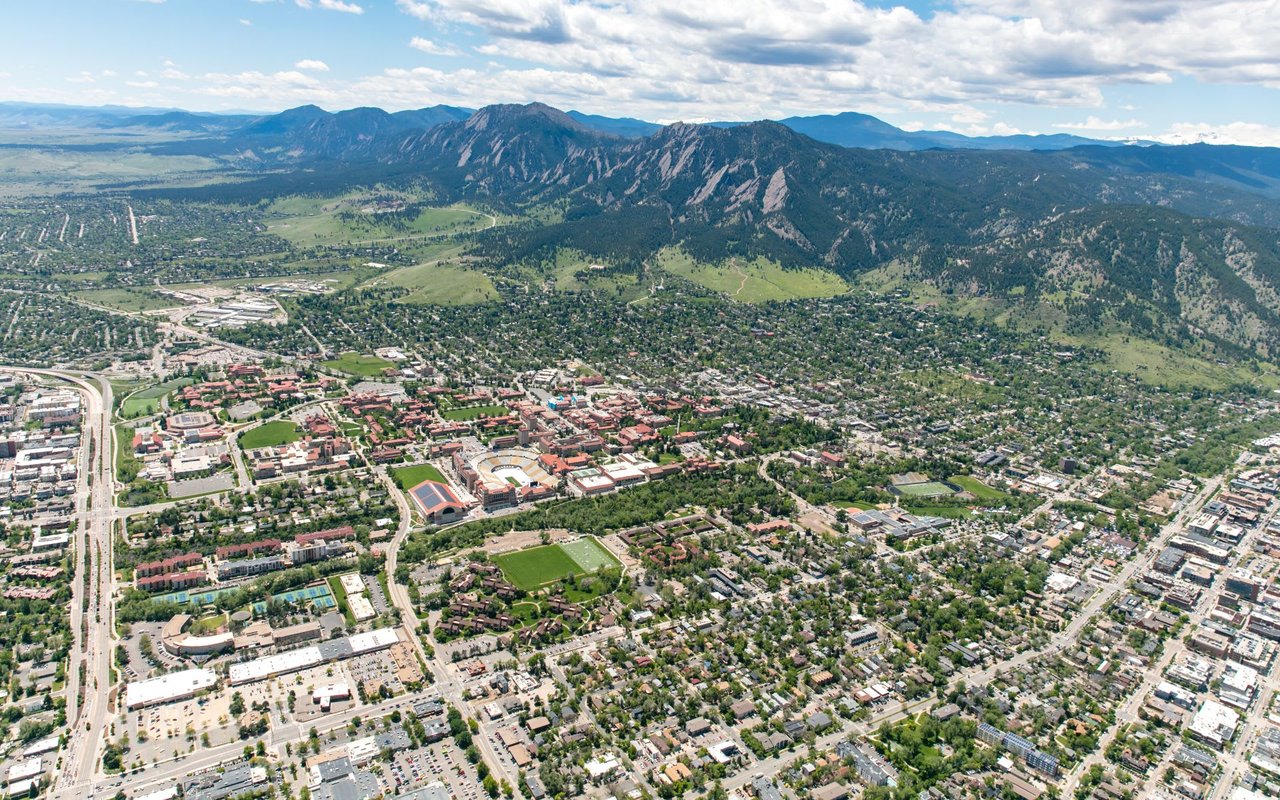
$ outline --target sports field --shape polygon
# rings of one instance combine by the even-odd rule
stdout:
[[[618,566],[619,562],[593,538],[585,538],[578,541],[562,545],[546,545],[495,556],[493,560],[502,570],[504,575],[512,584],[527,591],[532,591],[572,575],[581,575],[595,572],[607,567]]]
[[[900,484],[892,487],[903,495],[914,497],[935,497],[953,494],[954,490],[939,481],[930,481],[922,483]]]
[[[585,537],[576,541],[559,545],[585,572],[594,572],[607,568],[620,566],[620,562],[593,537]]]
[[[437,468],[430,464],[419,464],[410,466],[395,468],[391,469],[391,474],[401,489],[407,491],[426,480],[431,480],[443,483],[447,483],[446,479]]]

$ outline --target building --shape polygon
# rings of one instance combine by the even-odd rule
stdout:
[[[1203,704],[1190,723],[1188,730],[1193,736],[1219,750],[1234,737],[1240,718],[1236,711],[1215,700],[1207,699]]]
[[[409,494],[427,521],[432,524],[439,524],[456,521],[466,514],[468,507],[450,486],[438,481],[426,480],[409,490]]]
[[[263,557],[221,562],[217,567],[218,578],[220,582],[243,577],[247,577],[259,575],[285,568],[283,557],[278,555]]]
[[[139,578],[170,573],[188,569],[201,564],[203,560],[201,554],[197,552],[190,552],[155,561],[145,562],[136,566],[134,570],[135,577]]]
[[[167,674],[154,678],[127,684],[125,691],[125,705],[130,710],[186,699],[215,686],[217,682],[217,676],[211,670],[196,668]]]
[[[976,734],[980,740],[997,747],[1002,747],[1011,753],[1024,759],[1029,768],[1035,769],[1048,776],[1055,777],[1059,774],[1059,764],[1056,757],[1038,750],[1031,742],[1022,737],[1012,733],[1002,731],[987,723],[980,723]]]
[[[239,685],[290,673],[329,662],[386,649],[400,641],[396,628],[381,628],[347,637],[323,641],[318,644],[230,665],[228,672],[228,680],[231,685]]]

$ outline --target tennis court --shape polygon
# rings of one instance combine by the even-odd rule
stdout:
[[[335,609],[338,603],[327,585],[317,585],[273,595],[272,600],[293,604],[303,604],[309,601],[317,608],[321,610]],[[267,602],[259,602],[254,604],[254,611],[260,614],[266,612]]]

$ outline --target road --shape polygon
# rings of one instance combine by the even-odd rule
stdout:
[[[1178,655],[1187,652],[1187,644],[1179,638],[1167,640],[1159,658],[1153,659],[1143,671],[1138,687],[1116,708],[1115,719],[1099,739],[1097,748],[1082,760],[1062,781],[1062,796],[1075,795],[1075,788],[1094,765],[1105,762],[1107,748],[1126,724],[1137,721],[1138,713],[1151,690],[1161,681],[1166,669]],[[1100,591],[1093,599],[1107,603],[1128,584],[1140,566],[1146,570],[1174,536],[1187,529],[1187,523],[1222,484],[1222,476],[1208,482],[1163,529],[1159,537],[1137,558],[1132,559],[1108,586],[1112,591]],[[1217,606],[1217,597],[1222,591],[1221,587],[1204,595],[1188,619],[1187,630],[1195,630]],[[1258,533],[1254,529],[1235,551],[1244,554]],[[1077,619],[1086,621],[1106,605],[1099,605],[1087,616],[1082,615]]]
[[[400,519],[397,531],[388,548],[386,558],[387,583],[392,604],[400,611],[402,623],[418,655],[432,672],[435,688],[442,699],[454,705],[466,716],[469,705],[463,698],[463,687],[447,665],[441,659],[428,655],[418,632],[421,624],[404,585],[395,579],[399,551],[411,531],[412,509],[408,500],[384,467],[376,466],[375,471],[397,504]],[[505,780],[514,788],[519,782],[518,771],[509,758],[501,757],[491,737],[488,727],[482,724],[480,735],[474,736],[473,740],[490,770],[497,780]]]
[[[1021,668],[1042,655],[1059,651],[1075,640],[1079,634],[1129,583],[1138,572],[1148,570],[1158,555],[1173,537],[1183,532],[1193,514],[1221,485],[1223,479],[1219,477],[1208,482],[1196,496],[1164,527],[1159,535],[1140,553],[1129,561],[1107,582],[1100,585],[1098,589],[1066,626],[1053,634],[1045,647],[1025,651],[1011,658],[991,665],[975,673],[967,674],[951,683],[953,687],[959,680],[965,680],[968,685],[985,685],[1005,672]]]
[[[113,574],[114,431],[111,424],[112,394],[111,384],[100,376],[80,372],[3,367],[9,371],[58,379],[72,384],[82,395],[84,406],[75,538],[76,568],[72,584],[71,621],[73,636],[66,691],[68,731],[62,766],[54,778],[53,790],[71,798],[73,786],[91,780],[100,764],[98,757],[101,738],[109,717],[110,674],[114,635],[112,602]]]

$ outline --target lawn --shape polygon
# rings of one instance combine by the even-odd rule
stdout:
[[[762,258],[749,262],[737,260],[722,264],[712,264],[697,262],[680,250],[668,249],[659,254],[657,264],[660,269],[725,295],[731,299],[751,303],[834,296],[848,292],[849,286],[845,281],[830,272],[814,269],[786,269],[775,263]]]
[[[869,510],[875,507],[875,506],[869,503],[854,501],[835,501],[831,504],[836,508],[857,510]]]
[[[956,519],[967,518],[973,515],[969,508],[962,506],[943,506],[911,505],[903,507],[906,511],[917,516],[930,516]]]
[[[450,409],[442,412],[441,416],[448,420],[455,421],[469,421],[484,416],[492,417],[505,415],[510,412],[506,406],[498,405],[482,406]]]
[[[955,476],[948,479],[948,483],[958,486],[981,500],[988,500],[999,501],[1009,498],[1008,494],[988,486],[972,476]]]
[[[194,383],[194,379],[189,377],[181,377],[139,390],[129,395],[121,404],[119,412],[120,416],[130,419],[157,413],[162,409],[161,398],[176,390]]]
[[[329,577],[327,582],[338,606],[341,610],[348,625],[353,627],[357,622],[353,613],[350,608],[345,590],[338,575],[333,575]]]
[[[159,397],[147,397],[139,395],[134,395],[124,400],[120,407],[120,414],[123,418],[132,419],[157,413],[161,410],[161,402]]]
[[[192,622],[188,632],[194,635],[203,635],[216,633],[218,629],[226,623],[226,613],[220,613],[213,616],[205,617]]]
[[[323,365],[334,370],[357,376],[370,378],[383,375],[386,370],[395,366],[392,362],[373,355],[361,355],[354,352],[342,353],[337,359],[322,362]]]
[[[446,479],[438,469],[430,464],[419,464],[410,466],[394,468],[390,470],[392,476],[402,490],[407,491],[427,480],[447,483]]]
[[[245,449],[254,449],[281,445],[291,443],[301,438],[303,432],[295,423],[285,420],[281,420],[267,423],[258,427],[247,430],[240,438],[241,446]]]

